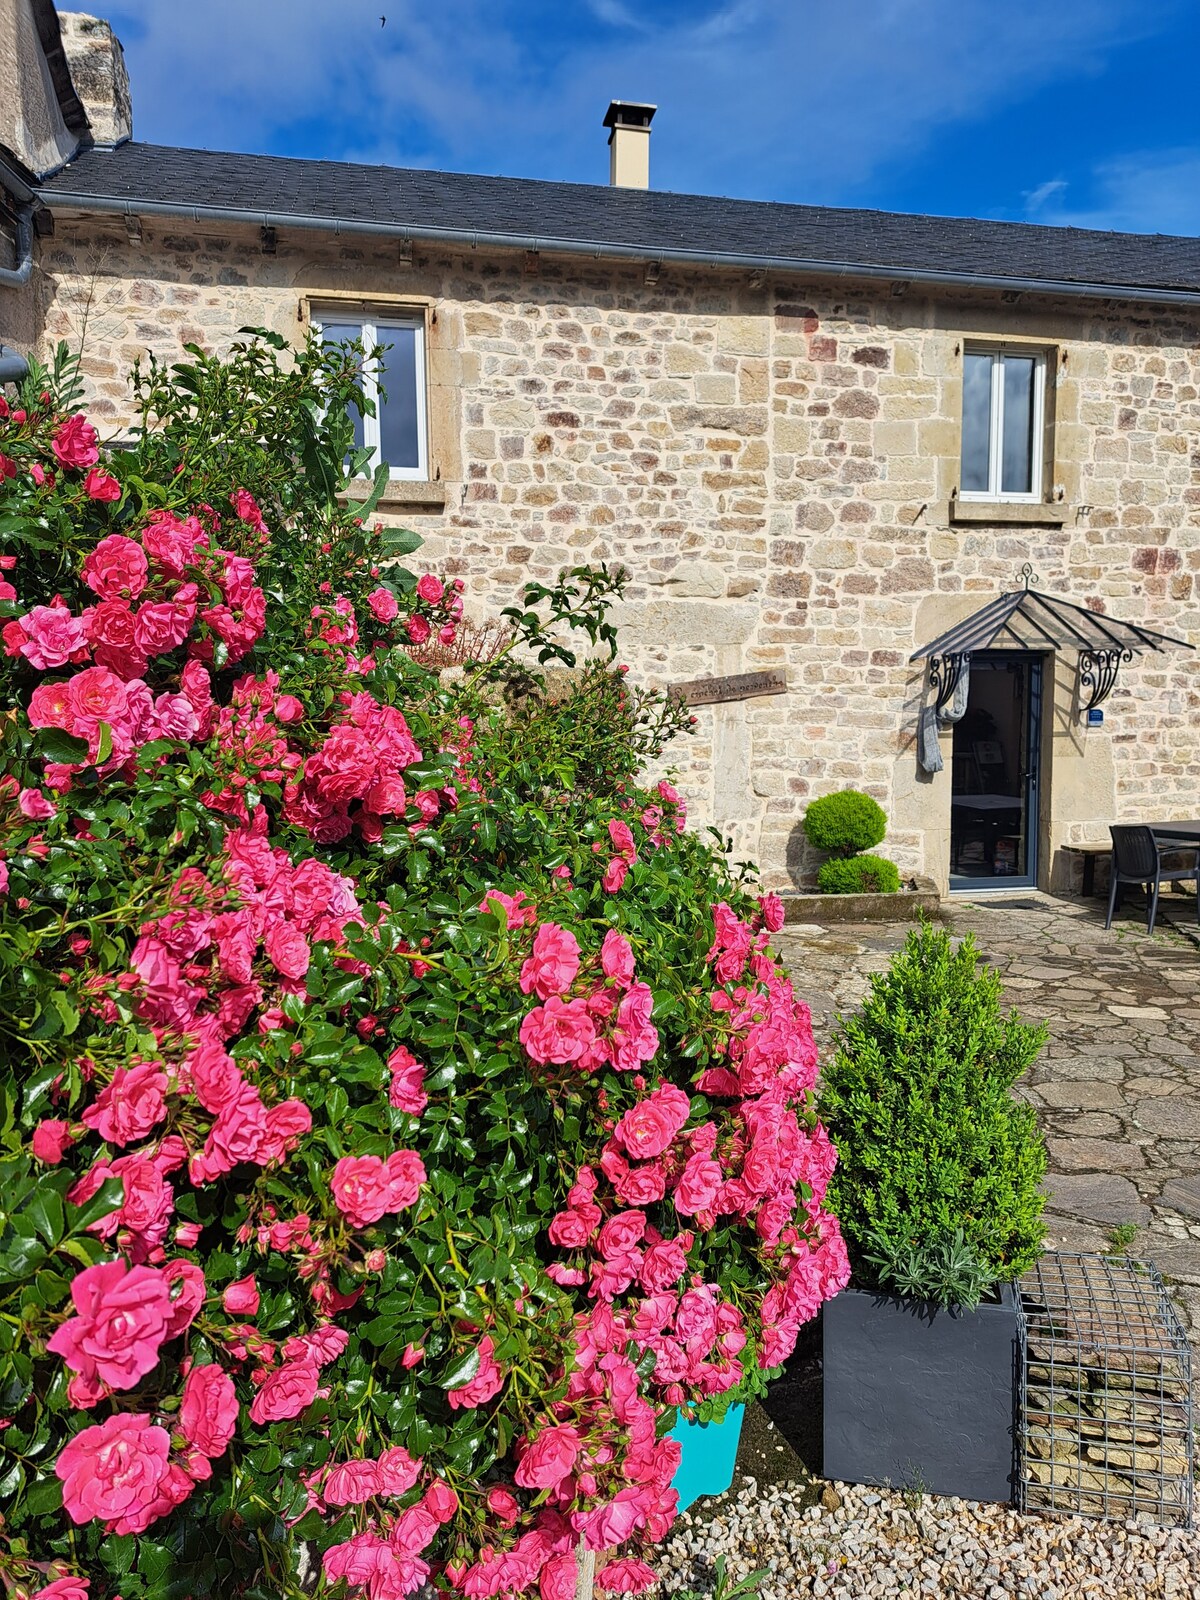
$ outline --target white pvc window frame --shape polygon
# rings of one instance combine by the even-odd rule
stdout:
[[[1047,368],[1047,351],[1019,346],[964,345],[964,370],[966,356],[988,357],[992,359],[989,428],[989,481],[986,489],[974,490],[959,489],[959,497],[962,501],[1023,504],[1040,503],[1044,500],[1044,446]],[[1002,490],[1004,402],[1004,363],[1007,358],[1033,361],[1033,411],[1030,446],[1030,489],[1027,493]],[[963,472],[960,454],[960,479]]]
[[[393,481],[429,481],[427,346],[425,313],[421,311],[360,311],[348,307],[326,306],[313,313],[312,327],[323,336],[327,324],[355,327],[365,350],[388,345],[387,331],[396,327],[414,330],[414,369],[417,446],[417,465],[412,467],[389,465],[389,478]],[[363,416],[363,445],[373,452],[361,477],[371,477],[381,461],[381,411],[386,402],[380,400],[378,378],[374,365],[369,359],[363,367],[362,386],[365,397],[373,402],[375,414]]]

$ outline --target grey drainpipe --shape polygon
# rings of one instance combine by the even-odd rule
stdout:
[[[32,206],[27,204],[18,209],[16,220],[16,239],[17,263],[16,268],[0,268],[0,287],[20,288],[29,281],[32,272],[33,256]]]
[[[228,207],[178,204],[140,199],[123,200],[57,190],[43,192],[42,200],[53,209],[70,209],[124,215],[157,215],[197,222],[206,221],[323,232],[370,235],[520,251],[730,268],[767,270],[820,279],[847,278],[1001,290],[1200,308],[1200,292],[1194,291],[964,273],[872,264],[843,263],[810,259],[663,248],[500,233],[254,211]]]
[[[26,359],[6,345],[0,344],[0,385],[7,383],[19,383],[27,376],[28,368]]]

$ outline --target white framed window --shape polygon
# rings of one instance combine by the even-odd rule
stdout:
[[[424,481],[429,478],[425,319],[421,313],[348,315],[340,309],[314,313],[313,325],[325,341],[335,343],[359,340],[367,351],[383,346],[381,357],[364,365],[363,393],[375,404],[375,416],[362,417],[352,408],[356,444],[372,451],[366,474],[373,474],[381,460],[388,462],[391,479]]]
[[[1038,502],[1043,499],[1043,440],[1045,417],[1046,353],[1022,348],[966,346],[964,353],[960,499],[980,501]]]

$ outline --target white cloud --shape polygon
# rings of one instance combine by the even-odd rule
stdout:
[[[1135,153],[1094,167],[1087,185],[1089,195],[1075,199],[1072,192],[1075,186],[1058,179],[1044,183],[1025,197],[1028,220],[1062,226],[1200,236],[1200,147]]]
[[[850,0],[591,0],[572,9],[546,0],[408,0],[293,0],[121,0],[111,14],[127,45],[139,138],[213,148],[262,149],[603,183],[608,163],[600,120],[611,97],[658,103],[651,167],[656,188],[824,202],[850,201],[879,170],[962,136],[963,128],[1065,74],[1094,71],[1123,40],[1155,27],[1136,0],[1006,0],[1001,28],[993,0]]]

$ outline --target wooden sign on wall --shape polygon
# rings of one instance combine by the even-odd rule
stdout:
[[[692,706],[726,702],[767,695],[781,694],[787,691],[786,675],[780,668],[755,672],[702,678],[673,685],[671,692]]]

